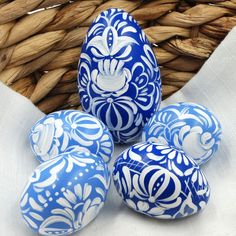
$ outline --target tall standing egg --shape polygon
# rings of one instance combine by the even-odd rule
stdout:
[[[79,92],[83,109],[87,112],[97,117],[107,125],[113,136],[115,142],[122,143],[127,143],[136,139],[140,134],[144,125],[153,114],[159,107],[161,99],[161,87],[160,72],[158,64],[152,49],[144,33],[136,21],[125,11],[118,9],[108,9],[100,14],[93,22],[87,34],[82,48],[81,57],[78,68],[78,76]]]

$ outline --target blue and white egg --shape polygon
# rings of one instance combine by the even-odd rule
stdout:
[[[110,183],[110,174],[106,164],[103,159],[96,155],[84,152],[73,152],[69,153],[61,154],[57,157],[44,163],[37,167],[30,178],[28,183],[23,192],[20,203],[22,216],[26,224],[34,231],[42,235],[67,235],[82,229],[94,219],[102,208],[105,202]]]
[[[68,110],[66,111],[62,111],[54,112],[44,117],[37,122],[32,128],[29,135],[31,148],[34,153],[39,161],[42,162],[46,161],[64,152],[79,151],[83,151],[90,152],[99,156],[103,158],[106,163],[109,162],[112,156],[114,148],[113,138],[107,127],[99,120],[91,115],[75,110]]]
[[[202,164],[211,159],[218,149],[221,139],[222,130],[221,125],[217,118],[206,107],[193,103],[188,103],[184,102],[175,104],[165,107],[157,112],[155,114],[147,123],[144,128],[142,137],[143,141],[148,141],[171,145],[183,150],[185,154],[194,159],[197,164]]]
[[[176,149],[169,146],[146,142],[135,145],[123,152],[117,159],[114,165],[113,174],[114,183],[119,194],[122,198],[125,204],[136,211],[151,217],[163,219],[173,219],[185,217],[195,214],[205,207],[208,201],[210,194],[210,189],[206,178],[196,163],[185,155],[182,151]]]
[[[136,21],[125,11],[118,9],[108,9],[100,14],[93,22],[86,36],[82,49],[81,56],[78,68],[78,81],[80,98],[83,110],[97,117],[105,123],[113,135],[115,142],[122,143],[128,143],[138,138],[141,134],[143,126],[159,107],[161,100],[161,84],[159,67],[155,56],[146,36]]]

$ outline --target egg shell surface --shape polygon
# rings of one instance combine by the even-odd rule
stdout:
[[[114,183],[119,194],[122,198],[125,204],[129,206],[133,210],[151,217],[163,219],[173,219],[186,217],[195,214],[205,207],[208,201],[210,194],[210,190],[209,185],[204,175],[197,164],[189,158],[181,151],[168,146],[148,142],[134,145],[122,153],[117,159],[114,165],[113,174]]]
[[[22,216],[26,224],[34,231],[42,235],[67,235],[82,229],[96,217],[103,206],[106,198],[110,183],[110,175],[106,164],[103,159],[93,154],[84,152],[72,152],[61,154],[53,159],[43,163],[34,170],[22,195],[20,203]]]
[[[161,100],[161,84],[159,67],[155,56],[146,36],[138,24],[131,15],[124,11],[119,9],[108,9],[100,14],[94,21],[90,27],[84,43],[82,47],[81,56],[78,68],[78,79],[79,93],[84,111],[94,115],[104,122],[112,133],[115,142],[120,143],[127,143],[136,140],[141,134],[143,126],[159,107]]]
[[[222,130],[220,122],[210,110],[201,105],[193,103],[182,102],[182,103],[173,104],[159,110],[148,122],[144,127],[142,137],[143,141],[147,141],[156,142],[169,145],[181,149],[199,165],[205,163],[212,158],[218,149],[221,139]]]
[[[61,153],[75,151],[83,151],[90,152],[99,156],[103,158],[106,163],[110,161],[114,150],[114,145],[112,136],[107,127],[99,120],[95,117],[89,114],[80,111],[74,110],[66,110],[54,112],[48,115],[39,120],[32,128],[29,136],[31,148],[34,153],[39,161],[43,162],[55,157]]]

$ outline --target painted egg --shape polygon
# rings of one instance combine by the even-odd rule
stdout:
[[[136,211],[154,218],[168,219],[172,219],[190,216],[196,213],[205,207],[208,201],[210,193],[210,189],[207,180],[197,164],[193,160],[188,158],[182,151],[173,148],[169,146],[157,144],[158,143],[152,144],[147,142],[134,145],[129,149],[122,153],[117,159],[114,165],[113,174],[113,179],[117,190],[126,205]]]
[[[63,153],[53,159],[43,163],[35,169],[22,195],[20,203],[22,215],[25,222],[33,231],[43,235],[67,235],[82,229],[96,217],[103,206],[106,198],[110,183],[110,175],[106,164],[103,159],[93,154],[82,152]]]
[[[107,127],[100,121],[96,118],[91,115],[75,110],[70,110],[66,111],[61,111],[55,112],[45,116],[36,123],[32,128],[29,136],[30,138],[30,143],[32,150],[40,162],[46,161],[64,152],[77,151],[83,151],[90,152],[99,156],[103,158],[105,162],[109,162],[112,156],[114,148],[113,138]]]
[[[158,111],[149,121],[145,126],[143,132],[143,141],[147,141],[156,142],[164,144],[168,144],[175,147],[183,150],[185,154],[194,159],[197,164],[202,164],[208,161],[214,154],[218,149],[221,139],[221,134],[222,132],[220,123],[214,115],[206,108],[200,105],[192,103],[178,103],[166,107]]]
[[[127,13],[119,9],[110,9],[103,12],[95,19],[88,32],[82,48],[81,56],[78,68],[78,76],[79,92],[83,109],[97,117],[105,123],[111,132],[115,142],[122,143],[131,142],[141,135],[142,128],[147,121],[159,107],[161,99],[161,86],[160,73],[156,58],[150,45],[144,33],[135,20]]]

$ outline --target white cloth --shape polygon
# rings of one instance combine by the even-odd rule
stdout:
[[[139,236],[154,236],[158,235],[169,236],[183,236],[187,235],[196,236],[200,235],[205,236],[211,235],[218,236],[236,236],[236,230],[236,119],[236,28],[233,29],[227,37],[216,50],[197,75],[180,91],[165,101],[163,105],[182,101],[195,102],[207,106],[218,117],[222,124],[223,128],[223,141],[220,150],[212,160],[202,168],[208,178],[212,191],[211,199],[206,209],[199,214],[188,218],[174,221],[167,221],[152,219],[134,212],[123,205],[113,186],[110,191],[109,196],[104,208],[95,221],[79,233],[80,236],[118,236],[122,235]],[[32,236],[34,235],[24,224],[21,220],[18,204],[21,192],[27,180],[29,174],[33,171],[34,167],[38,164],[31,152],[28,141],[28,134],[29,130],[36,120],[44,115],[26,99],[0,84],[0,108],[1,112],[0,121],[0,235],[15,236]],[[129,146],[116,146],[115,152],[113,161],[121,151]]]

